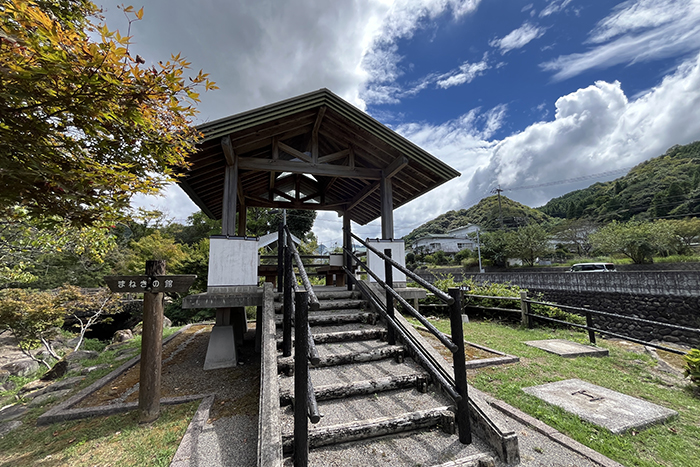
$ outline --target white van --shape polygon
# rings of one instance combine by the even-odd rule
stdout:
[[[616,271],[614,263],[579,263],[573,265],[568,272],[614,272]]]

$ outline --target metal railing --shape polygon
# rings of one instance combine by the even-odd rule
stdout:
[[[618,320],[623,320],[655,326],[665,327],[671,329],[700,334],[700,329],[656,321],[597,310],[534,300],[527,298],[527,292],[521,292],[521,297],[505,297],[487,296],[472,294],[465,294],[465,297],[511,301],[519,301],[521,305],[520,310],[495,307],[485,307],[472,305],[468,307],[489,311],[518,313],[521,317],[522,324],[532,329],[536,320],[550,322],[587,330],[590,344],[596,344],[596,331],[600,334],[615,337],[680,355],[686,355],[685,351],[646,341],[627,335],[594,326],[594,316],[606,316]],[[554,307],[564,310],[570,310],[575,314],[586,317],[586,325],[571,322],[539,314],[533,312],[532,304]]]
[[[461,290],[452,288],[447,295],[391,258],[391,250],[387,248],[383,254],[353,233],[349,235],[385,262],[385,280],[383,280],[364,263],[350,249],[344,248],[346,256],[346,274],[366,295],[385,320],[388,327],[388,343],[393,345],[397,336],[401,339],[421,365],[457,404],[456,419],[461,443],[471,444],[471,432],[467,388],[465,355],[461,308]],[[438,330],[393,288],[393,267],[410,277],[445,303],[450,306],[451,338]],[[416,319],[447,348],[453,355],[454,374],[449,374],[403,325],[394,315],[394,300],[398,301],[409,314]],[[348,266],[352,260],[358,264],[384,289],[386,302],[382,302],[370,289],[357,280]]]
[[[292,356],[292,325],[294,325],[294,346],[295,350],[294,367],[294,467],[306,467],[308,463],[309,442],[308,437],[308,420],[315,424],[321,420],[309,369],[309,362],[313,365],[318,365],[320,358],[314,343],[308,320],[308,309],[318,310],[320,306],[299,254],[292,240],[291,234],[287,226],[280,226],[278,243],[281,253],[284,274],[280,275],[283,292],[283,357]],[[295,261],[305,290],[300,290],[293,270]]]

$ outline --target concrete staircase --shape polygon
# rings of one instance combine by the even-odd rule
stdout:
[[[320,358],[318,365],[310,367],[310,374],[321,415],[320,423],[309,425],[309,466],[419,465],[426,466],[495,466],[492,454],[487,445],[475,437],[472,445],[462,445],[457,438],[453,402],[432,385],[430,376],[412,359],[401,345],[389,345],[386,341],[386,326],[356,291],[316,292],[321,304],[319,311],[309,311],[309,321]],[[277,367],[279,376],[280,421],[285,465],[292,465],[294,417],[293,410],[294,396],[293,357],[282,357],[281,349],[282,331],[282,307],[280,294],[276,294],[275,301],[278,347]]]

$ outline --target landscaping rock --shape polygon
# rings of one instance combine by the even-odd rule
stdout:
[[[163,323],[163,327],[164,329],[172,327],[172,322],[168,317],[164,316]]]
[[[22,425],[22,421],[10,421],[12,422],[8,422],[0,423],[0,438],[4,437],[4,435],[5,435],[14,429]]]
[[[41,390],[50,385],[51,383],[50,381],[36,380],[28,383],[22,387],[19,391],[19,395],[26,395],[32,393],[36,391]]]
[[[71,389],[65,389],[63,390],[48,392],[40,395],[34,398],[27,406],[31,408],[40,406],[53,400],[59,399],[65,396],[73,390]]]
[[[42,376],[41,380],[46,381],[53,381],[62,377],[67,373],[68,369],[68,361],[63,359],[58,362],[43,376]]]
[[[95,351],[82,350],[78,350],[70,353],[65,356],[64,359],[70,362],[74,361],[92,359],[99,357],[99,353]]]
[[[27,376],[35,372],[39,369],[39,363],[33,360],[29,359],[22,360],[18,360],[3,366],[2,369],[7,370],[11,375],[18,376],[22,377]]]
[[[0,411],[0,422],[7,422],[13,420],[22,416],[29,410],[26,406],[15,404],[10,406],[9,406]]]
[[[134,335],[141,335],[142,333],[143,328],[143,324],[144,323],[140,322],[132,329]]]
[[[54,383],[47,388],[47,392],[50,391],[59,391],[65,389],[71,389],[75,387],[78,383],[84,380],[84,376],[73,376],[75,377],[70,377]]]
[[[112,342],[112,343],[116,343],[123,342],[133,339],[134,335],[130,329],[123,329],[125,330],[120,330],[116,331],[113,337]]]
[[[8,381],[6,382],[0,386],[0,390],[3,391],[11,391],[15,389],[16,388],[16,384],[12,381]]]

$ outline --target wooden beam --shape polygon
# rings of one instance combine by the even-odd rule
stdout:
[[[351,153],[350,149],[345,149],[325,156],[319,157],[317,161],[319,164],[322,163],[326,163],[335,160],[341,159],[346,157],[351,154]]]
[[[312,158],[300,151],[280,141],[278,143],[278,147],[285,152],[305,162],[309,163],[313,163]]]
[[[272,159],[274,160],[278,160],[279,158],[279,147],[278,145],[279,141],[277,137],[272,138]]]
[[[322,106],[319,110],[317,116],[312,132],[311,139],[311,145],[312,163],[317,163],[319,150],[318,145],[318,134],[320,126],[326,111],[326,107]]]
[[[306,173],[314,175],[344,178],[354,178],[372,180],[377,180],[381,179],[381,170],[358,167],[353,169],[344,166],[328,165],[318,165],[314,166],[303,162],[297,162],[280,160],[274,161],[270,159],[248,158],[239,158],[239,169],[248,170],[300,173]]]
[[[226,161],[227,165],[232,166],[234,165],[235,153],[232,145],[230,136],[224,136],[221,141],[221,145]]]
[[[238,215],[237,235],[241,237],[246,236],[247,224],[247,209],[244,201],[242,199],[239,206]]]
[[[231,236],[235,235],[235,227],[236,205],[238,178],[238,168],[234,161],[234,165],[227,165],[225,171],[222,210],[222,234],[225,235]]]
[[[347,210],[350,211],[358,205],[363,201],[377,189],[379,188],[380,184],[379,182],[375,182],[365,187],[362,191],[361,191],[352,199],[348,205]]]
[[[382,170],[382,174],[385,178],[390,179],[395,175],[401,170],[408,165],[409,161],[407,157],[402,156],[395,159],[386,167]]]

